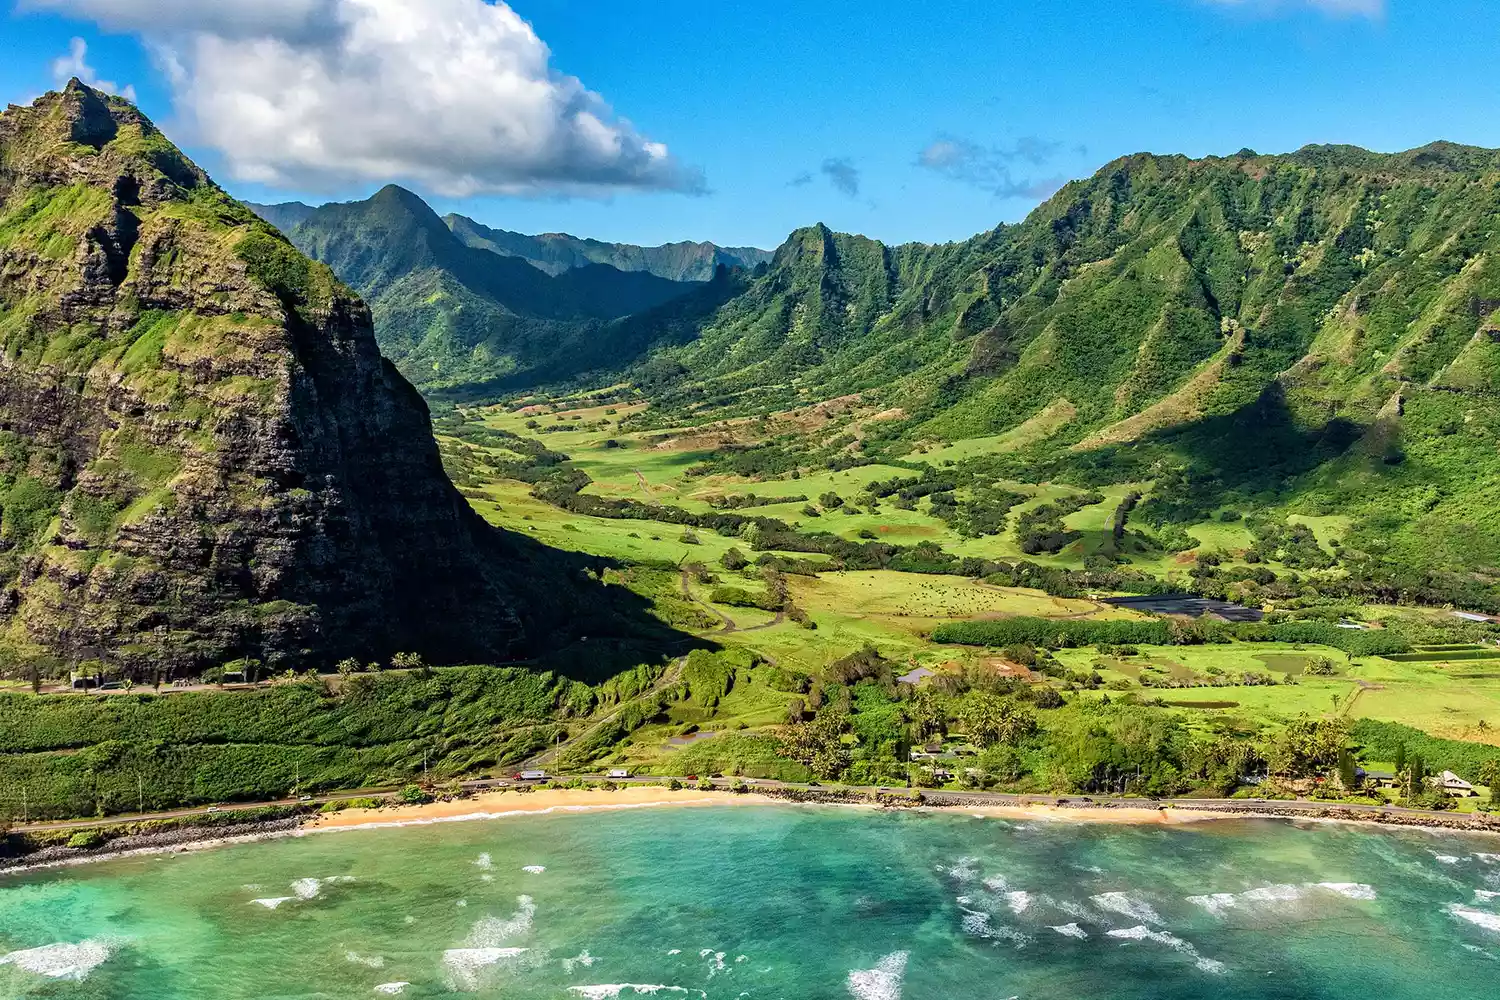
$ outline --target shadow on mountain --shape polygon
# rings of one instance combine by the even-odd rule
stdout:
[[[619,372],[642,363],[655,348],[684,345],[697,338],[700,328],[717,310],[744,292],[754,274],[748,269],[718,265],[711,280],[657,306],[592,328],[590,337],[580,339],[549,362],[504,376],[451,388],[428,388],[425,394],[429,400],[453,403],[481,401],[510,393],[574,382],[586,385],[591,379],[597,384],[602,372]]]
[[[624,567],[618,560],[552,548],[525,535],[486,525],[482,546],[495,561],[504,561],[508,578],[523,577],[536,588],[523,603],[522,621],[527,638],[522,663],[591,685],[639,665],[683,655],[696,648],[716,650],[719,644],[669,626],[653,613],[651,602],[623,586],[604,583],[605,570]]]

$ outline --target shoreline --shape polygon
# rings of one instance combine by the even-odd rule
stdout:
[[[1353,825],[1379,830],[1405,829],[1432,832],[1500,835],[1500,823],[1464,815],[1408,814],[1352,810],[1335,804],[1314,808],[1288,806],[1272,801],[1224,807],[1221,803],[1198,807],[1182,800],[1159,804],[1060,798],[1049,801],[998,802],[978,795],[931,791],[921,798],[856,789],[821,789],[774,786],[744,792],[638,785],[608,791],[599,788],[490,791],[422,804],[356,808],[221,826],[182,826],[169,831],[126,835],[89,850],[52,846],[21,856],[0,859],[0,877],[50,868],[67,867],[140,856],[194,852],[224,846],[311,835],[505,819],[526,816],[581,814],[655,808],[797,805],[908,811],[926,814],[951,813],[1012,821],[1147,826],[1193,827],[1228,821],[1266,820]]]

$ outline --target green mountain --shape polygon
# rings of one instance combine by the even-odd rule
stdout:
[[[503,256],[463,244],[419,197],[397,186],[388,186],[366,201],[327,205],[302,213],[303,206],[258,207],[266,218],[292,224],[285,234],[299,250],[326,264],[370,303],[381,348],[414,383],[425,390],[463,389],[505,378],[520,378],[540,366],[555,370],[559,359],[569,359],[567,375],[587,370],[601,361],[618,365],[630,360],[612,355],[606,336],[609,321],[651,309],[691,290],[694,285],[594,263],[550,275],[518,257]]]
[[[409,651],[437,660],[499,661],[527,655],[584,628],[596,641],[628,625],[586,579],[584,562],[488,526],[472,510],[445,476],[424,401],[377,349],[368,309],[322,265],[313,263],[211,181],[130,104],[72,81],[64,91],[0,114],[0,600],[0,671],[54,673],[88,658],[132,671],[198,666],[249,655],[274,666]]]
[[[761,277],[702,321],[692,341],[659,349],[632,373],[658,404],[651,419],[659,424],[786,408],[855,393],[892,413],[861,428],[855,459],[916,457],[933,444],[975,439],[973,461],[994,472],[1088,483],[1150,481],[1157,485],[1138,516],[1163,524],[1195,521],[1225,507],[1329,517],[1350,524],[1340,561],[1399,592],[1494,593],[1500,562],[1500,152],[1441,143],[1390,156],[1339,146],[1310,147],[1284,156],[1187,157],[1139,155],[1116,160],[1087,180],[1071,183],[1024,221],[955,244],[891,246],[817,226],[792,234]]]
[[[449,214],[443,220],[459,239],[470,246],[505,256],[519,257],[552,275],[593,263],[606,264],[625,271],[642,271],[675,281],[708,281],[719,266],[751,270],[772,258],[772,252],[751,247],[721,247],[709,242],[679,242],[650,247],[605,242],[555,233],[532,236],[487,227],[461,215]]]

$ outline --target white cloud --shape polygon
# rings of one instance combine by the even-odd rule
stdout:
[[[73,77],[94,88],[112,94],[116,94],[133,102],[137,99],[133,85],[120,86],[113,81],[99,78],[94,67],[87,62],[87,43],[83,38],[74,37],[70,43],[68,55],[57,58],[52,64],[52,70],[55,78],[60,85]]]
[[[30,6],[94,19],[107,28],[139,34],[156,52],[174,89],[176,107],[199,140],[220,150],[237,179],[325,191],[356,183],[402,180],[446,196],[482,193],[600,195],[623,189],[702,191],[702,175],[681,165],[662,143],[649,140],[579,80],[551,68],[549,49],[522,18],[504,3],[481,0],[26,0]]]
[[[1312,9],[1336,17],[1363,17],[1375,19],[1384,17],[1387,10],[1387,0],[1202,0],[1213,6],[1243,9],[1259,13],[1273,13],[1285,10]]]

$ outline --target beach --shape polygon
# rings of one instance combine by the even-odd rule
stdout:
[[[494,819],[526,815],[644,808],[755,805],[828,805],[870,809],[883,807],[871,801],[793,800],[784,795],[685,788],[675,790],[656,786],[629,786],[610,791],[599,789],[539,789],[523,792],[511,790],[487,792],[465,798],[421,804],[387,806],[375,809],[352,808],[318,815],[303,824],[299,832],[324,832],[343,829]],[[1113,806],[1001,805],[941,805],[903,805],[904,810],[927,812],[958,812],[1006,820],[1137,825],[1177,825],[1246,818],[1240,814],[1208,810]]]

